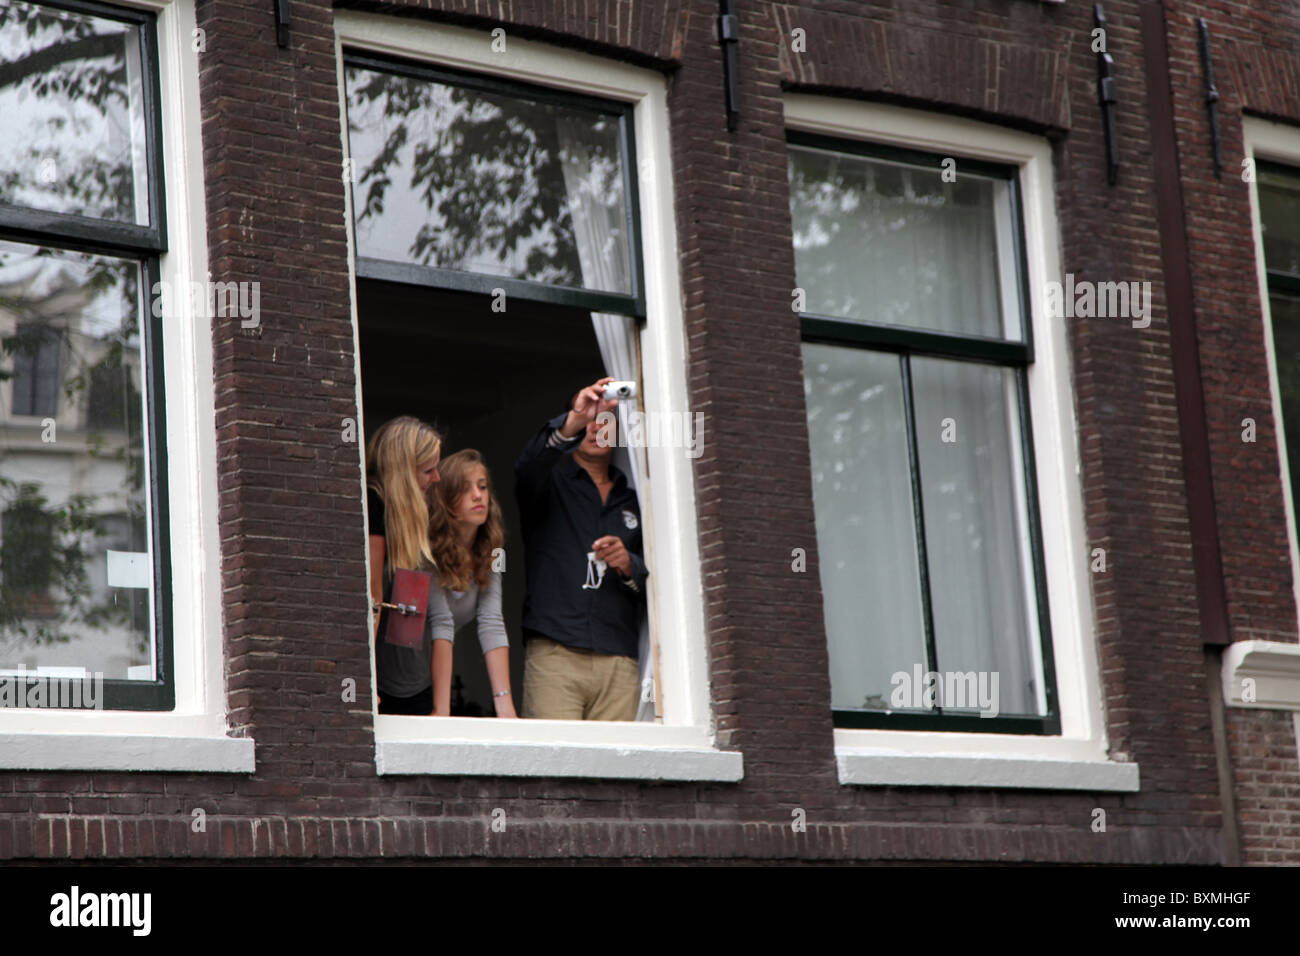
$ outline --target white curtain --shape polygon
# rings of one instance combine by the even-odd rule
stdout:
[[[903,389],[899,361],[896,355],[817,343],[802,344],[817,538],[829,658],[833,707],[879,709],[889,706],[894,672],[912,673],[912,663],[926,661],[923,617]]]
[[[630,288],[622,191],[621,169],[591,145],[594,134],[590,118],[560,114],[556,118],[562,168],[584,286],[605,291],[620,291]],[[639,337],[635,318],[621,314],[592,313],[593,326],[606,373],[619,380],[638,381],[637,407],[641,406]],[[640,625],[639,660],[642,693],[636,720],[647,721],[655,720],[654,660],[657,649],[652,645],[648,617],[643,614]],[[635,490],[643,519],[647,512],[642,486],[648,471],[644,448],[630,448],[616,447],[612,463],[622,471]],[[627,403],[619,403],[620,434],[627,435]],[[643,543],[646,534],[643,521]]]

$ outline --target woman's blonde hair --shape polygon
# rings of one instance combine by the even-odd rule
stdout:
[[[382,499],[385,513],[383,529],[371,529],[371,534],[382,533],[386,539],[386,569],[417,569],[436,565],[428,538],[430,499],[420,488],[417,477],[418,468],[439,456],[442,438],[435,428],[411,416],[400,416],[383,424],[371,437],[367,445],[367,483]]]
[[[476,449],[464,449],[442,460],[440,467],[441,481],[437,489],[440,504],[433,508],[430,525],[430,540],[442,586],[459,591],[468,591],[471,578],[482,588],[486,588],[495,550],[502,547],[504,542],[504,521],[485,461]],[[468,488],[470,472],[477,466],[482,466],[488,483],[489,499],[486,521],[479,528],[468,551],[461,546],[454,515],[457,501]]]

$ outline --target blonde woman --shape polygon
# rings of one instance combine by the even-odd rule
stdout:
[[[369,521],[370,589],[372,604],[388,601],[395,569],[435,571],[435,562],[428,538],[431,487],[439,481],[441,437],[433,427],[408,415],[387,421],[374,433],[367,446],[367,506]],[[389,611],[380,608],[375,639],[379,713],[429,715],[433,709],[432,634],[451,628],[451,615],[435,576],[431,584],[424,639],[420,648],[411,648],[387,642],[384,638]]]
[[[490,681],[496,717],[516,718],[510,685],[508,638],[501,610],[501,574],[492,568],[494,558],[504,544],[504,525],[501,510],[494,493],[484,460],[479,452],[470,448],[446,457],[440,464],[441,480],[436,492],[439,502],[431,515],[430,544],[438,570],[437,575],[453,618],[452,629],[433,633],[434,715],[449,715],[454,634],[474,618]]]

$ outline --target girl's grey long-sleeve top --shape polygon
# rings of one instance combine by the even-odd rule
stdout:
[[[455,634],[473,619],[477,619],[478,640],[484,654],[496,648],[508,646],[508,637],[502,613],[502,585],[500,572],[491,571],[486,587],[480,590],[476,580],[471,579],[469,590],[463,592],[441,587],[452,621],[449,627],[445,614],[433,617],[433,638],[454,641]]]

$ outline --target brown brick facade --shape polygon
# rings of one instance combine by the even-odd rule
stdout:
[[[213,280],[261,281],[261,328],[217,323],[214,341],[225,675],[230,725],[257,742],[256,774],[0,772],[0,858],[598,858],[1222,864],[1226,853],[1199,617],[1155,195],[1156,177],[1182,176],[1224,583],[1233,638],[1295,642],[1297,620],[1264,348],[1247,190],[1240,176],[1243,110],[1300,124],[1300,16],[1285,3],[1165,3],[1180,167],[1154,168],[1138,1],[1106,3],[1119,79],[1120,182],[1107,187],[1088,3],[978,2],[740,2],[740,129],[727,133],[712,1],[553,0],[346,4],[352,9],[452,23],[570,47],[666,72],[691,409],[704,412],[709,440],[694,467],[712,702],[720,747],[745,755],[739,784],[375,775],[358,446],[339,441],[340,421],[358,418],[332,7],[321,0],[294,0],[288,50],[277,50],[269,5],[261,0],[203,0],[197,17],[209,40],[200,62],[207,239]],[[811,486],[788,196],[783,94],[791,91],[884,101],[1001,124],[1045,136],[1053,146],[1063,271],[1090,280],[1152,281],[1155,312],[1146,330],[1107,320],[1069,320],[1088,547],[1106,549],[1108,569],[1091,580],[1108,742],[1141,766],[1141,792],[1126,794],[971,788],[842,786],[837,779]],[[1246,863],[1300,863],[1300,781],[1291,715],[1228,709],[1229,741]],[[1212,176],[1194,17],[1211,21],[1226,166],[1221,182]],[[339,704],[339,681],[357,677],[358,703]],[[808,574],[790,573],[793,547],[808,549]],[[1243,446],[1239,422],[1257,419],[1259,441]],[[493,808],[504,808],[512,824],[500,834],[490,828]],[[806,810],[807,832],[791,831],[791,809]],[[1091,831],[1095,807],[1107,810],[1108,832]],[[207,811],[207,832],[191,832],[193,809]],[[790,33],[806,30],[806,53],[791,52]]]
[[[1188,236],[1195,283],[1196,317],[1202,363],[1227,602],[1233,638],[1296,642],[1296,611],[1282,487],[1278,475],[1279,424],[1273,419],[1259,296],[1248,197],[1249,184],[1243,181],[1243,116],[1252,115],[1300,125],[1300,61],[1292,39],[1300,28],[1300,11],[1287,4],[1192,4],[1179,4],[1167,16]],[[1300,825],[1300,790],[1297,786],[1296,728],[1289,713],[1228,709],[1228,728],[1234,767],[1244,863],[1293,864],[1299,862],[1296,825]],[[1220,182],[1214,178],[1196,45],[1195,17],[1204,17],[1213,30],[1224,170]],[[1242,443],[1243,419],[1257,422],[1256,442]]]

